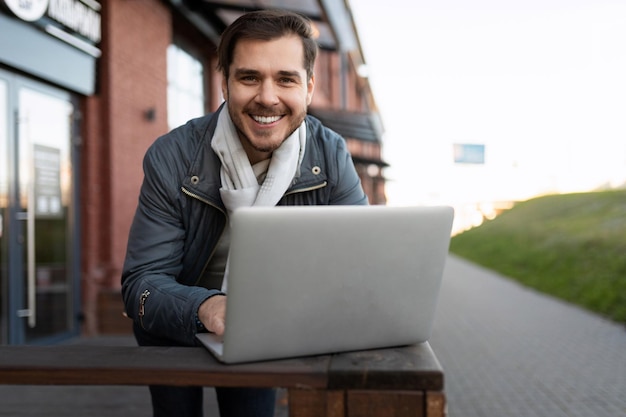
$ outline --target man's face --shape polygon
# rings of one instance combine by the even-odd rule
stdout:
[[[285,36],[270,41],[246,39],[239,40],[235,47],[228,79],[222,80],[222,90],[232,120],[238,132],[239,137],[251,163],[266,159],[299,127],[306,115],[307,107],[311,101],[314,88],[314,77],[308,80],[304,64],[304,54],[302,42],[298,36]]]

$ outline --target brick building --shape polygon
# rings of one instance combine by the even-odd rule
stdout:
[[[224,0],[220,1],[188,0],[43,0],[38,2],[0,1],[0,344],[45,343],[75,335],[130,331],[130,323],[120,315],[119,278],[125,252],[126,241],[142,178],[141,160],[148,146],[160,135],[188,119],[216,109],[221,102],[220,75],[215,70],[215,49],[222,29],[246,10],[281,6],[306,15],[313,20],[321,50],[316,67],[316,88],[310,112],[346,138],[371,204],[385,204],[383,162],[381,158],[381,123],[367,78],[359,76],[359,68],[365,64],[347,1],[313,0]]]

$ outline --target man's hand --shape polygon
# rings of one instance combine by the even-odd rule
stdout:
[[[225,326],[226,296],[222,295],[215,295],[203,302],[198,309],[198,317],[208,331],[216,334],[220,336],[224,334]]]

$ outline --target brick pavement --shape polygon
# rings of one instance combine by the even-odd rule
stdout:
[[[445,386],[451,417],[626,417],[626,327],[603,319],[573,306],[524,288],[513,282],[451,255],[447,264],[433,335],[430,342],[445,371]],[[14,387],[0,386],[0,417],[29,417],[43,415],[50,417],[118,417],[122,416],[147,417],[151,415],[147,387]],[[80,339],[77,343],[133,344],[131,337]],[[206,388],[206,417],[212,416],[216,406],[212,389]],[[286,415],[285,407],[279,407],[277,417]]]
[[[539,417],[607,417],[626,416],[626,326],[609,321],[571,305],[522,287],[518,284],[451,255],[448,261],[433,333],[430,343],[445,371],[445,383],[450,417],[499,417],[506,416]]]

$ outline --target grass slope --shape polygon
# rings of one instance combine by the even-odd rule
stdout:
[[[579,305],[617,321],[626,322],[626,190],[544,196],[517,204],[510,210],[476,228],[467,231],[452,238],[450,252],[512,278],[527,286]]]

